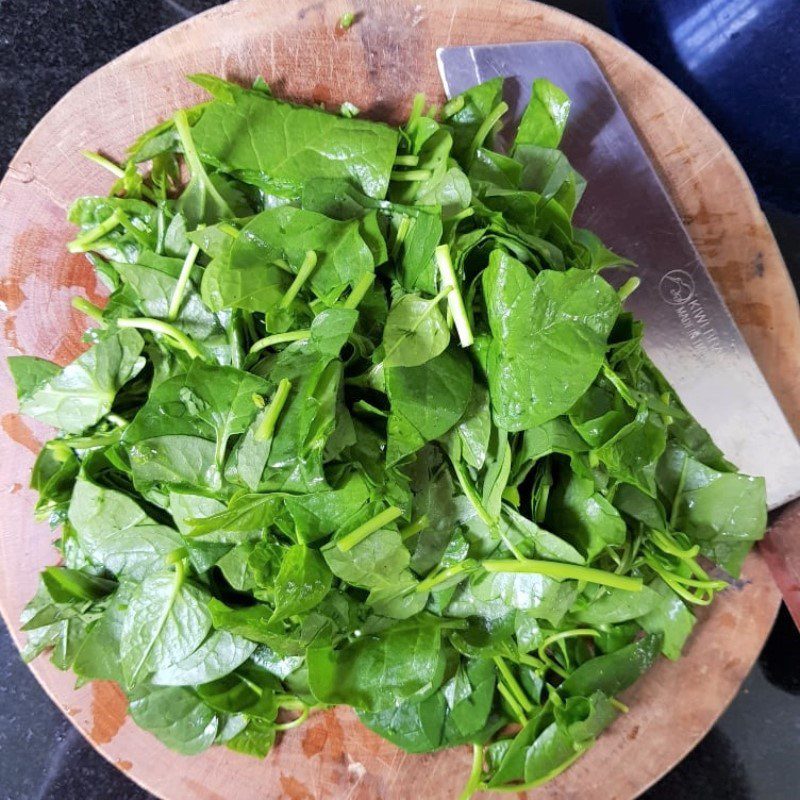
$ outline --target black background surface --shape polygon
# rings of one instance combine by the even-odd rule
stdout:
[[[152,35],[217,3],[210,0],[142,0],[127,2],[111,0],[0,0],[0,175],[29,130],[63,94],[84,76]],[[681,764],[644,795],[649,800],[702,800],[709,797],[730,800],[795,800],[800,794],[800,637],[784,607],[756,665],[736,699],[708,735]],[[98,755],[44,693],[20,658],[4,626],[0,622],[0,799],[5,800],[147,800],[151,797]],[[765,209],[796,285],[800,282],[800,218],[773,207]],[[551,3],[607,29],[610,25],[601,0],[567,0]]]

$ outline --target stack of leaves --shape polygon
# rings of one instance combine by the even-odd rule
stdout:
[[[40,453],[33,472],[37,516],[60,528],[61,565],[48,568],[23,616],[28,659],[51,647],[53,662],[84,680],[113,679],[126,691],[135,722],[181,753],[196,753],[215,743],[263,757],[281,730],[300,724],[314,708],[348,704],[371,730],[413,753],[473,743],[475,763],[464,796],[479,788],[525,788],[545,781],[571,764],[625,708],[615,696],[645,672],[660,653],[675,660],[694,624],[692,606],[707,604],[726,582],[709,576],[710,561],[734,575],[766,524],[763,481],[736,473],[642,351],[642,325],[621,308],[634,280],[615,290],[599,272],[627,263],[570,221],[585,184],[558,148],[570,102],[556,86],[539,80],[507,155],[490,147],[505,110],[498,79],[452,99],[438,115],[418,97],[402,130],[360,119],[349,103],[339,116],[278,101],[261,79],[249,90],[206,75],[193,78],[214,96],[141,136],[123,167],[91,155],[118,176],[108,197],[81,197],[68,215],[81,230],[68,249],[86,254],[111,293],[102,311],[79,297],[75,305],[95,320],[86,352],[65,368],[25,355],[10,360],[22,411],[60,430]]]

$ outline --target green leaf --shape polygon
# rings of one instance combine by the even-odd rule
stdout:
[[[298,272],[308,252],[314,252],[317,262],[307,282],[318,298],[343,290],[374,270],[374,259],[371,249],[361,234],[361,220],[344,221],[334,220],[314,212],[288,206],[266,209],[247,223],[232,246],[228,263],[219,276],[223,305],[267,312],[277,307],[290,283],[292,275]],[[280,267],[272,266],[279,261]]]
[[[439,297],[427,301],[417,295],[408,294],[402,297],[390,310],[383,335],[384,358],[383,362],[385,367],[417,367],[441,354],[449,346],[450,334],[445,320],[439,309]]]
[[[194,755],[206,749],[214,742],[219,726],[219,718],[215,712],[201,700],[192,688],[177,687],[142,687],[134,692],[130,700],[130,713],[137,725],[155,735],[162,743],[184,755]]]
[[[366,635],[338,650],[330,646],[310,648],[307,655],[310,689],[319,702],[333,704],[346,703],[364,711],[378,711],[389,708],[405,701],[423,699],[438,690],[444,676],[445,660],[438,623],[424,619],[397,625],[380,634]]]
[[[176,664],[190,655],[201,645],[211,626],[211,616],[207,608],[208,594],[186,581],[182,569],[173,572],[153,574],[141,583],[131,598],[123,626],[120,647],[121,661],[127,684],[132,686],[144,680],[152,673]]]
[[[726,473],[715,470],[686,455],[684,451],[673,447],[668,449],[658,466],[658,479],[660,487],[675,506],[673,525],[701,545],[702,552],[732,574],[737,575],[750,544],[762,538],[766,529],[767,515],[764,479],[731,472]],[[678,490],[682,471],[684,474],[681,490]]]
[[[205,641],[193,652],[183,659],[165,667],[159,668],[151,678],[152,683],[156,685],[175,686],[204,684],[221,678],[233,671],[247,660],[256,648],[256,644],[223,630],[218,630],[211,633]]]
[[[78,479],[70,502],[68,515],[81,546],[92,561],[104,567],[114,574],[141,581],[154,571],[159,571],[164,565],[165,556],[183,544],[179,534],[173,529],[155,522],[128,496],[113,490],[103,488],[85,479]]]
[[[619,300],[613,288],[600,277],[577,270],[563,272],[543,271],[533,279],[523,264],[499,251],[494,251],[482,279],[492,337],[489,353],[489,382],[496,422],[508,430],[516,431],[534,427],[565,413],[588,388],[600,369],[606,348],[607,337],[619,312]]]
[[[62,370],[32,387],[26,383],[26,394],[20,398],[20,412],[58,428],[67,433],[79,434],[97,422],[110,411],[115,397],[120,388],[143,368],[145,361],[139,357],[143,346],[142,337],[134,330],[122,330],[103,339]],[[37,367],[37,378],[43,377],[43,372]]]
[[[426,442],[436,439],[448,432],[459,420],[466,409],[472,389],[472,367],[462,351],[450,348],[424,364],[414,367],[395,367],[386,370],[386,386],[391,406],[388,429],[387,461],[391,464],[421,448]]]
[[[47,360],[29,356],[10,356],[7,361],[9,369],[16,384],[17,398],[21,400],[31,395],[41,385],[58,374],[62,370],[59,366]]]
[[[654,606],[637,620],[647,633],[663,635],[662,652],[670,660],[676,660],[680,657],[683,646],[691,633],[696,621],[694,616],[681,599],[661,580],[657,578],[650,584],[650,589],[660,597]]]
[[[300,544],[291,546],[285,553],[274,583],[276,603],[271,621],[274,622],[306,612],[318,605],[330,589],[332,576],[320,554],[304,545]]]
[[[568,696],[588,696],[598,690],[609,696],[613,696],[634,683],[654,662],[661,648],[662,638],[661,634],[649,634],[641,639],[612,653],[595,657],[585,662],[567,677],[560,688]]]
[[[244,174],[299,188],[306,180],[319,177],[348,179],[371,197],[381,198],[385,195],[397,145],[397,132],[387,126],[357,118],[347,119],[327,114],[321,111],[281,102],[260,92],[247,91],[231,85],[234,104],[218,101],[209,104],[191,131],[201,159],[226,172],[238,171]]]
[[[524,112],[519,124],[515,140],[515,146],[522,144],[531,144],[548,148],[558,148],[565,129],[570,110],[570,101],[568,96],[558,87],[546,79],[540,78],[533,81],[530,101]]]
[[[230,438],[246,429],[259,409],[252,396],[266,394],[269,385],[263,379],[232,367],[207,365],[195,359],[187,372],[164,381],[155,388],[123,434],[123,441],[129,454],[135,481],[139,484],[160,483],[182,486],[204,486],[213,489],[220,489],[224,462]]]
[[[63,567],[48,567],[42,573],[42,579],[55,603],[67,603],[75,601],[85,601],[94,602],[114,592],[117,586],[116,582],[87,573],[80,570]]]

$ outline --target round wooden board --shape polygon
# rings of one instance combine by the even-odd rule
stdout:
[[[258,0],[239,0],[196,17],[135,48],[81,82],[46,116],[22,146],[0,187],[0,301],[3,356],[28,352],[64,363],[79,352],[84,318],[69,307],[76,292],[97,301],[102,297],[87,261],[63,249],[72,232],[64,217],[69,200],[83,194],[106,193],[109,177],[78,154],[85,147],[119,157],[135,135],[202,95],[181,75],[202,70],[246,81],[262,73],[280,96],[335,106],[347,98],[375,117],[397,122],[406,116],[413,93],[424,90],[432,101],[442,99],[434,56],[436,46],[548,39],[576,40],[589,48],[604,70],[655,163],[759,363],[796,430],[800,430],[800,319],[792,284],[747,179],[725,143],[695,106],[659,73],[620,43],[580,20],[540,4],[514,0],[373,0],[362,2],[284,0],[271,8]],[[361,727],[351,712],[337,708],[288,733],[263,763],[219,748],[190,759],[172,753],[126,718],[126,701],[114,684],[97,683],[75,691],[71,675],[58,672],[42,657],[31,666],[44,688],[103,755],[156,795],[173,800],[265,800],[269,798],[448,798],[456,796],[470,766],[468,749],[410,757]],[[632,798],[681,759],[706,732],[736,693],[769,632],[780,599],[761,556],[754,552],[745,563],[742,589],[726,591],[701,620],[680,662],[661,661],[626,697],[632,711],[617,721],[590,752],[536,796],[558,798]],[[19,644],[18,614],[35,589],[37,571],[55,559],[49,528],[32,522],[33,493],[26,488],[34,455],[49,432],[17,416],[12,383],[6,369],[0,370],[0,489],[5,495],[0,533],[0,609]],[[347,33],[335,30],[340,14],[360,9],[358,21]],[[797,511],[784,512],[781,528],[798,530]]]

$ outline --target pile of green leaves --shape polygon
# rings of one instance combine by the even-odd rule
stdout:
[[[50,648],[54,663],[84,680],[111,679],[125,689],[134,721],[183,754],[216,744],[264,757],[280,731],[300,723],[313,708],[352,705],[365,725],[414,754],[471,742],[476,757],[464,796],[479,788],[521,789],[544,782],[570,765],[625,708],[616,698],[662,654],[675,660],[694,625],[693,606],[707,604],[726,581],[709,575],[709,560],[735,576],[751,544],[763,535],[766,517],[763,481],[736,473],[642,351],[642,325],[622,308],[632,283],[615,290],[600,271],[626,262],[570,221],[585,184],[559,149],[570,100],[548,81],[539,81],[507,155],[490,146],[506,108],[497,79],[451,100],[438,116],[418,98],[402,130],[360,119],[350,104],[341,116],[278,101],[261,80],[248,90],[210,76],[193,77],[214,96],[139,137],[123,167],[92,155],[118,177],[108,197],[81,197],[68,214],[81,231],[68,248],[86,254],[111,292],[102,311],[79,298],[75,305],[95,320],[86,352],[65,368],[27,355],[10,359],[22,411],[60,430],[38,456],[32,477],[38,517],[60,527],[61,565],[44,570],[38,592],[23,613],[27,660]]]

